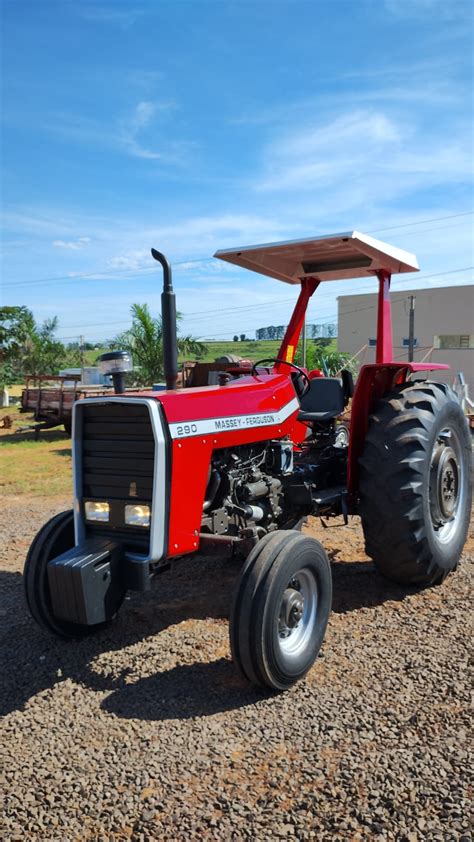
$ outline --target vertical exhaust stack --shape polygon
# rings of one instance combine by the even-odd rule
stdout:
[[[154,259],[160,263],[163,269],[163,291],[161,297],[163,345],[163,351],[164,371],[166,387],[169,391],[176,388],[178,370],[177,355],[176,301],[172,283],[172,274],[171,267],[166,257],[160,252],[152,247],[151,252]]]

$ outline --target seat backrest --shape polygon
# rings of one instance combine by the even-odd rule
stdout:
[[[311,388],[303,397],[300,401],[301,410],[308,412],[316,412],[318,413],[331,412],[338,414],[343,412],[345,404],[344,391],[339,379],[326,377],[311,379]]]
[[[354,394],[354,382],[352,373],[346,369],[342,369],[341,372],[341,377],[343,392],[344,392],[345,404],[347,404],[350,398],[352,398]]]

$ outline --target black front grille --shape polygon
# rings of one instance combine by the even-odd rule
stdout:
[[[83,414],[82,453],[82,498],[110,502],[110,523],[86,523],[88,533],[97,533],[146,548],[149,542],[149,529],[126,526],[123,519],[125,504],[143,503],[151,505],[153,488],[155,445],[148,408],[143,404],[112,403],[83,405],[80,410]]]
[[[137,404],[108,403],[83,406],[83,497],[102,500],[123,499],[151,501],[152,497],[155,445],[148,408]]]

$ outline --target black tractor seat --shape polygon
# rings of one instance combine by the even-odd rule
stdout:
[[[341,382],[338,378],[318,377],[311,380],[311,386],[309,390],[300,400],[300,411],[298,415],[298,420],[306,422],[327,421],[340,415],[344,410],[347,400],[346,394]]]

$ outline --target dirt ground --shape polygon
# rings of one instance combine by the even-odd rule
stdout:
[[[416,592],[383,581],[364,554],[359,520],[325,529],[313,519],[307,529],[322,541],[332,560],[334,587],[333,612],[321,655],[306,679],[285,694],[262,693],[246,685],[237,675],[230,660],[227,625],[231,595],[239,569],[235,563],[192,557],[177,562],[173,573],[156,578],[151,594],[131,594],[112,628],[84,640],[71,642],[54,639],[39,629],[28,615],[23,600],[21,570],[30,539],[47,518],[69,506],[68,497],[41,498],[24,495],[6,497],[1,514],[3,542],[0,558],[3,735],[2,756],[4,803],[2,838],[10,840],[298,839],[347,840],[469,840],[470,769],[469,758],[469,632],[474,542],[472,533],[460,567],[440,588]]]

